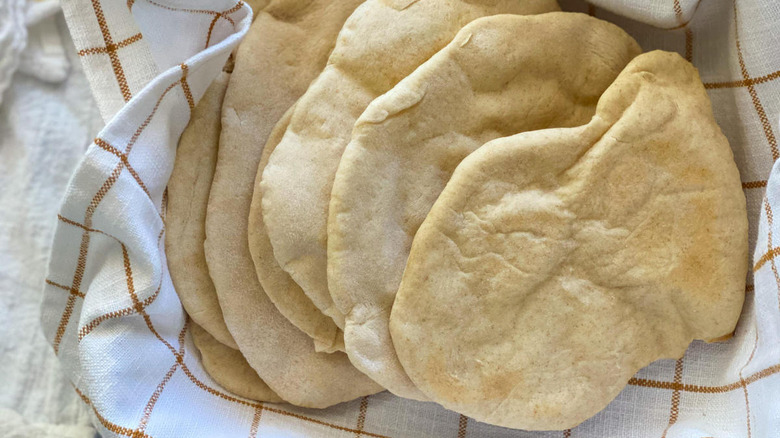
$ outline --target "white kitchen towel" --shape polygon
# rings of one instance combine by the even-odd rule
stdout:
[[[2,102],[2,95],[9,85],[14,73],[18,67],[21,55],[27,40],[27,30],[24,18],[25,3],[24,0],[2,0],[0,3],[0,102]]]
[[[70,176],[93,138],[103,125],[75,50],[70,40],[65,22],[56,0],[28,2],[24,10],[24,31],[16,30],[27,37],[15,73],[0,80],[9,84],[0,101],[0,268],[0,438],[91,438],[96,435],[87,410],[67,380],[40,327],[39,310],[48,256],[60,201]],[[0,58],[10,55],[0,47]]]
[[[619,24],[636,38],[645,50],[660,48],[679,52],[698,67],[711,97],[716,118],[730,142],[741,173],[748,204],[752,261],[744,311],[734,338],[719,344],[693,343],[683,359],[659,361],[640,371],[606,410],[572,430],[550,432],[523,432],[484,425],[429,403],[402,400],[385,392],[319,411],[252,402],[234,396],[218,386],[204,372],[189,337],[187,321],[171,283],[163,249],[166,186],[174,158],[177,141],[192,108],[249,25],[249,8],[231,0],[128,0],[64,0],[63,8],[98,104],[108,123],[92,144],[71,181],[59,212],[42,307],[43,329],[85,404],[89,405],[99,429],[106,436],[151,437],[315,436],[472,437],[678,437],[759,438],[780,436],[780,279],[775,262],[778,228],[771,213],[780,207],[780,171],[772,166],[780,154],[776,139],[780,102],[780,5],[773,0],[598,0],[591,4],[575,0],[561,2],[564,9],[588,13]]]

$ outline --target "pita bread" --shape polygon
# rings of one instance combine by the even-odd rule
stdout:
[[[259,280],[266,293],[279,311],[294,325],[313,339],[315,350],[327,352],[344,351],[343,334],[333,321],[319,310],[285,271],[281,269],[273,255],[273,251],[264,225],[261,208],[262,190],[260,186],[260,178],[269,158],[288,126],[294,106],[285,114],[273,130],[264,148],[258,169],[250,212],[248,229],[249,247]]]
[[[270,389],[258,376],[256,372],[252,369],[238,350],[229,347],[219,342],[205,330],[196,324],[192,324],[191,330],[195,345],[200,352],[202,364],[211,377],[224,388],[233,393],[242,397],[260,401],[277,403],[284,401]]]
[[[600,99],[594,119],[583,127],[542,130],[499,139],[485,145],[461,162],[416,235],[391,317],[390,330],[400,360],[411,379],[432,401],[480,421],[512,428],[547,430],[571,428],[602,410],[638,370],[659,358],[681,358],[692,339],[715,339],[734,331],[743,304],[748,255],[746,205],[730,146],[714,120],[710,102],[695,68],[675,53],[653,52],[636,57]]]
[[[558,12],[532,16],[503,15],[481,18],[464,27],[450,44],[384,95],[373,101],[355,124],[351,140],[342,157],[331,194],[328,230],[328,268],[330,292],[341,310],[346,312],[345,343],[348,354],[357,367],[381,383],[390,376],[397,380],[405,376],[394,350],[388,327],[390,312],[404,269],[414,235],[460,160],[489,140],[521,132],[552,127],[576,126],[589,122],[599,97],[632,58],[642,52],[636,42],[617,26],[582,14]]]
[[[373,99],[387,91],[448,43],[462,26],[479,17],[503,13],[531,14],[559,10],[555,0],[418,0],[367,0],[346,22],[326,68],[298,103],[287,131],[271,157],[260,182],[263,188],[262,208],[264,219],[276,259],[323,313],[333,318],[339,327],[343,327],[345,317],[335,306],[328,290],[326,254],[328,206],[332,184],[342,153],[348,142],[354,122]],[[407,379],[381,381],[391,392],[404,397],[421,399],[422,395]]]
[[[244,0],[252,9],[254,14],[253,19],[256,18],[260,11],[268,5],[269,1],[270,0]]]
[[[220,118],[222,104],[230,75],[222,72],[207,90],[194,109],[191,118],[180,139],[173,170],[168,185],[168,199],[165,242],[168,265],[174,286],[184,308],[193,320],[220,342],[233,348],[237,346],[226,326],[212,281],[209,275],[203,248],[203,243],[206,237],[205,230],[206,207],[217,158],[219,136],[221,129]]]
[[[257,278],[248,245],[247,227],[254,182],[263,147],[274,125],[324,66],[339,30],[356,2],[312,0],[308,2],[271,2],[252,24],[249,34],[239,48],[234,69],[224,101],[218,162],[207,209],[205,251],[209,268],[228,327],[247,361],[274,392],[290,403],[305,407],[321,408],[376,392],[382,389],[354,368],[344,353],[327,354],[315,352],[312,340],[282,316],[264,292]]]

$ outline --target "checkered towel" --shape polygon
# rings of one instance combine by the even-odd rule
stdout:
[[[618,24],[634,36],[646,50],[659,48],[679,52],[698,67],[712,101],[716,117],[732,146],[742,177],[750,217],[751,267],[743,315],[733,340],[717,344],[693,343],[683,359],[659,361],[640,371],[607,409],[575,429],[545,433],[514,431],[481,424],[435,405],[399,399],[385,392],[321,411],[252,402],[233,396],[213,382],[201,367],[188,333],[188,324],[170,280],[162,244],[165,227],[165,189],[171,170],[178,138],[193,107],[247,29],[252,15],[248,7],[233,0],[63,0],[67,21],[102,114],[107,123],[86,154],[71,181],[60,210],[42,305],[43,328],[79,395],[94,413],[94,422],[104,436],[151,437],[283,436],[506,437],[780,437],[780,278],[775,258],[780,252],[773,211],[780,209],[780,171],[772,166],[780,155],[776,136],[780,131],[780,4],[774,0],[622,0],[562,1],[563,9],[584,12]]]

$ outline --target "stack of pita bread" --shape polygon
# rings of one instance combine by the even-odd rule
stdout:
[[[660,358],[679,358],[693,339],[720,340],[732,334],[741,310],[748,257],[746,205],[730,146],[717,125],[696,69],[678,55],[664,52],[643,53],[635,41],[617,26],[582,14],[562,13],[554,0],[273,0],[257,3],[256,19],[230,64],[197,105],[180,142],[170,183],[166,247],[171,275],[183,305],[193,321],[192,334],[206,370],[227,389],[250,399],[321,408],[384,390],[403,397],[434,402],[483,422],[514,428],[546,430],[572,428],[604,408],[639,369]]]

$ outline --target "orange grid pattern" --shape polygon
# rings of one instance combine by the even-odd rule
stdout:
[[[128,38],[117,44],[115,44],[105,18],[100,0],[92,0],[91,4],[103,38],[104,47],[87,49],[78,52],[81,57],[90,54],[104,53],[108,55],[110,60],[117,84],[126,102],[132,97],[122,64],[117,53],[118,49],[125,47],[137,41],[141,40],[141,37],[135,38],[136,36]]]
[[[175,361],[163,378],[148,401],[138,427],[133,429],[116,425],[104,418],[88,398],[74,387],[84,402],[91,407],[100,424],[111,432],[128,437],[150,437],[145,430],[157,401],[176,371],[180,369],[195,386],[224,400],[254,407],[255,413],[250,429],[250,436],[256,436],[263,410],[362,436],[386,438],[382,435],[363,430],[368,402],[368,397],[363,398],[356,428],[352,429],[316,419],[233,397],[207,385],[195,377],[184,362],[184,338],[188,325],[187,321],[179,336],[179,347],[176,351],[156,330],[146,309],[159,296],[162,279],[153,294],[142,301],[136,294],[130,257],[126,246],[123,242],[107,233],[92,227],[92,216],[102,200],[125,168],[148,198],[152,197],[145,183],[129,162],[129,156],[133,146],[156,113],[164,97],[177,85],[181,86],[190,110],[196,105],[186,79],[189,67],[181,64],[182,75],[180,80],[169,85],[160,95],[150,114],[138,128],[126,146],[124,152],[100,138],[95,139],[94,144],[119,158],[119,162],[94,197],[86,211],[84,224],[58,215],[59,221],[80,228],[83,232],[82,243],[72,287],[68,287],[47,279],[48,284],[69,292],[69,300],[62,315],[53,344],[56,354],[73,311],[76,297],[84,298],[85,294],[77,290],[85,268],[90,233],[98,233],[111,237],[119,243],[124,261],[127,288],[134,305],[99,316],[79,329],[79,340],[84,338],[102,323],[110,319],[124,317],[134,314],[140,315],[153,335],[173,353]],[[116,50],[141,39],[140,33],[117,44],[113,44],[98,0],[93,0],[93,6],[106,42],[106,47],[86,49],[79,51],[80,56],[104,53],[113,54]],[[173,10],[195,13],[213,14],[214,18],[208,32],[208,42],[216,20],[223,18],[236,25],[228,15],[239,10],[243,3],[221,12],[201,10],[171,8],[149,0],[151,4]],[[116,79],[125,93],[122,84],[126,84],[123,74],[117,73]],[[163,196],[160,216],[163,217],[167,196]],[[158,246],[164,233],[164,225],[158,236]],[[121,71],[121,64],[118,66],[115,71]],[[132,1],[127,5],[132,8]]]
[[[210,44],[213,30],[221,18],[230,23],[235,29],[236,23],[230,16],[232,14],[238,11],[242,8],[244,3],[240,1],[234,6],[228,9],[222,11],[218,11],[202,9],[194,9],[173,7],[159,3],[153,0],[144,0],[151,5],[170,11],[196,14],[211,15],[214,17],[211,21],[208,29],[204,48],[208,48]],[[136,0],[128,0],[127,5],[131,10]]]
[[[744,56],[740,39],[740,32],[738,18],[737,0],[733,0],[733,11],[735,31],[735,40],[739,64],[742,75],[756,111],[761,121],[765,135],[771,151],[773,160],[780,158],[780,153],[773,130],[767,116],[766,112],[753,83],[754,79],[750,77],[744,60]]]

